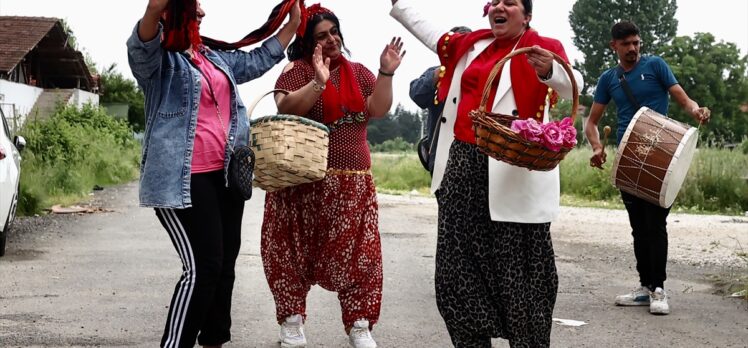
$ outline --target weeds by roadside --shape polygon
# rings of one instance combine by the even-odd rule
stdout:
[[[18,209],[19,215],[30,215],[38,213],[53,204],[68,204],[79,201],[88,195],[95,185],[104,186],[130,181],[137,177],[140,157],[140,144],[132,137],[132,131],[126,123],[114,119],[102,109],[91,105],[87,105],[80,109],[73,106],[59,108],[49,119],[27,121],[20,133],[28,140],[23,155],[21,174],[21,192]]]

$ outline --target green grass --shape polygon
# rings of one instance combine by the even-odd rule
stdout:
[[[748,208],[748,156],[741,151],[712,148],[698,148],[687,177],[677,197],[672,211],[684,213],[742,215]],[[623,209],[619,190],[612,185],[610,178],[610,172],[616,151],[611,147],[607,150],[608,160],[602,171],[589,167],[590,147],[581,147],[570,152],[560,165],[561,187],[561,201],[563,205]],[[428,195],[430,183],[430,176],[421,166],[416,154],[411,152],[401,153],[372,153],[372,169],[379,192],[398,193],[417,191]]]
[[[748,210],[748,156],[741,151],[712,148],[698,148],[686,178],[672,208],[673,212],[680,212],[701,214],[708,213],[716,213],[732,215],[741,215]],[[592,152],[589,147],[581,147],[570,152],[560,165],[562,194],[574,197],[570,201],[586,206],[597,201],[606,201],[614,207],[620,207],[619,191],[611,184],[610,173],[616,150],[612,147],[607,148],[608,160],[602,171],[589,167],[589,158]]]
[[[385,193],[398,194],[415,191],[425,195],[429,195],[429,190],[431,178],[429,174],[421,165],[417,155],[413,152],[407,153],[376,153],[372,154],[372,172],[378,191]]]

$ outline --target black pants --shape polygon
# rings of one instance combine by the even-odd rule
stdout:
[[[235,263],[240,248],[241,234],[241,226],[244,202],[224,187],[223,171],[192,175],[191,182],[192,207],[185,209],[169,209],[157,208],[155,213],[170,236],[173,244],[183,263],[183,273],[174,291],[160,347],[193,347],[197,338],[200,345],[219,345],[229,341],[231,321],[230,313],[232,292],[235,275]]]
[[[634,243],[634,249],[641,286],[649,287],[652,291],[659,287],[664,288],[664,282],[666,278],[666,270],[668,243],[666,220],[671,208],[663,208],[622,191],[621,192],[622,199],[628,212]]]
[[[558,278],[549,223],[520,223],[492,221],[489,213],[488,174],[488,158],[474,145],[455,140],[451,145],[449,158],[440,189],[436,192],[439,208],[435,277],[435,289],[437,305],[455,348],[491,348],[491,337],[500,337],[508,340],[511,348],[550,348],[552,317],[558,291]]]

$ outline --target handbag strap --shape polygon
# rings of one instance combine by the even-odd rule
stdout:
[[[441,121],[444,112],[442,107],[442,113],[441,111],[436,121],[438,123],[434,126],[434,130],[433,130],[430,138],[429,151],[429,156],[434,149],[434,146],[438,141],[437,137],[440,131]]]
[[[617,70],[619,81],[627,97],[637,111],[640,107],[640,105],[634,96],[632,91],[625,77],[623,69],[621,66],[618,66]]]

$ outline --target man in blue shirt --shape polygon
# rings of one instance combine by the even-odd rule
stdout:
[[[602,169],[602,165],[606,162],[606,153],[599,136],[598,123],[608,103],[613,99],[617,107],[617,144],[620,142],[630,122],[641,105],[667,116],[670,95],[699,123],[709,122],[709,110],[701,107],[689,97],[678,83],[669,67],[662,58],[655,56],[640,56],[641,41],[638,28],[634,23],[623,21],[614,25],[611,30],[612,38],[610,45],[619,57],[619,66],[607,70],[601,76],[595,91],[594,100],[585,129],[585,133],[593,149],[593,155],[590,160],[590,166]],[[616,297],[616,304],[626,306],[648,305],[652,314],[670,314],[664,284],[666,273],[667,251],[668,242],[667,238],[666,221],[670,209],[661,207],[629,194],[621,190],[622,199],[628,213],[634,241],[634,249],[641,286],[629,293]],[[630,88],[630,97],[621,82],[625,79]]]

